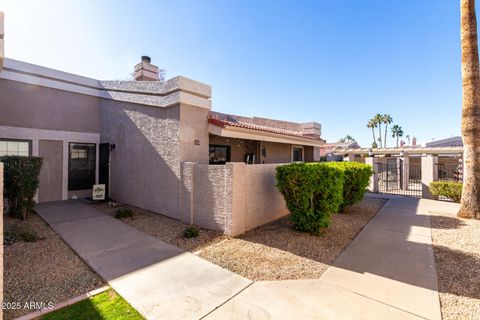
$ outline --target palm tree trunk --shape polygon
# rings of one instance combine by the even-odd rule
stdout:
[[[384,148],[388,147],[386,146],[387,134],[387,129],[388,125],[389,124],[385,123],[384,139]]]
[[[397,133],[396,138],[396,145],[398,148],[399,144],[399,136]]]
[[[381,125],[379,122],[379,148],[383,147],[382,146],[382,141],[381,136],[382,138],[381,133]]]
[[[464,147],[464,179],[460,209],[458,213],[459,217],[480,219],[480,83],[479,64],[475,4],[475,0],[461,0],[461,38],[462,60],[462,132]]]
[[[375,135],[374,128],[373,126],[372,128],[373,142],[376,143]]]

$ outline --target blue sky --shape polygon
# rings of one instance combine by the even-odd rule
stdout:
[[[364,146],[371,145],[371,131],[365,127],[367,120],[376,113],[389,113],[405,132],[423,142],[460,134],[461,110],[461,80],[459,26],[459,0],[394,0],[242,1],[226,0],[130,1],[0,0],[0,10],[5,12],[5,44],[7,57],[100,79],[123,79],[128,77],[142,54],[152,56],[152,62],[167,70],[167,78],[182,75],[211,85],[213,89],[213,110],[250,116],[268,117],[302,122],[315,121],[322,123],[322,136],[331,142],[350,133]]]

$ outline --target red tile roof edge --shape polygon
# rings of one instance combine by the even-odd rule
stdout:
[[[226,120],[219,119],[211,116],[208,117],[208,123],[212,124],[221,128],[225,128],[227,126],[236,127],[253,130],[272,133],[302,138],[319,141],[323,141],[323,139],[306,136],[299,132],[298,133],[286,130],[279,129],[275,128],[256,125],[243,123],[239,122],[234,122]]]

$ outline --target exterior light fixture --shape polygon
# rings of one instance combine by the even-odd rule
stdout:
[[[111,151],[115,150],[116,146],[115,144],[109,144],[109,151]]]
[[[402,149],[400,152],[400,157],[403,157],[404,156],[404,152]]]
[[[373,154],[372,148],[371,150],[370,148],[368,154],[370,158],[371,156],[372,158]]]

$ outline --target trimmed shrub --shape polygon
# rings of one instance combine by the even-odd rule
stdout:
[[[34,203],[33,199],[39,184],[39,176],[42,163],[42,158],[36,157],[12,156],[0,157],[0,161],[4,163],[4,192],[5,196],[8,200],[9,212],[11,216],[25,220],[30,216],[33,211]]]
[[[313,234],[319,234],[320,229],[329,225],[331,214],[338,211],[342,202],[343,183],[344,175],[343,171],[323,163],[300,163],[281,166],[276,167],[277,187],[285,199],[288,208],[291,214],[290,219],[294,224],[296,230],[309,232]]]
[[[183,235],[186,238],[194,238],[199,236],[199,229],[194,226],[189,226],[184,230]]]
[[[437,197],[443,196],[459,204],[461,199],[462,194],[462,190],[463,184],[460,182],[440,181],[437,181],[430,183],[429,188],[431,194]]]
[[[129,218],[133,217],[133,213],[132,209],[131,209],[127,207],[122,207],[117,209],[115,214],[115,218],[120,219],[125,218]]]
[[[327,165],[343,171],[344,175],[343,192],[343,201],[340,208],[340,212],[344,212],[344,209],[348,206],[350,206],[362,200],[369,184],[371,178],[373,174],[373,167],[369,165],[361,163],[351,162],[329,162]]]

